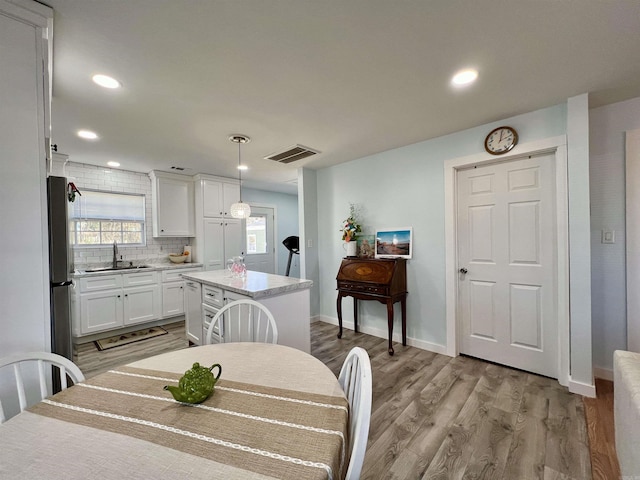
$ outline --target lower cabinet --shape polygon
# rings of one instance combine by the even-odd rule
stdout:
[[[77,293],[72,297],[73,309],[73,336],[78,337],[118,329],[129,326],[185,314],[185,282],[182,278],[181,273],[201,271],[201,267],[175,268],[161,271],[149,270],[132,273],[119,273],[82,277],[76,283]],[[197,309],[201,308],[201,298],[198,294]],[[198,340],[202,334],[198,333]],[[202,327],[200,322],[199,332]]]
[[[159,285],[156,283],[147,285],[131,287],[125,287],[107,290],[80,294],[80,334],[85,335],[153,320],[159,318],[161,302]]]
[[[186,268],[168,270],[162,271],[162,317],[171,317],[185,314],[186,309],[185,304],[185,283],[182,277],[182,273],[191,273],[201,271],[200,267]]]
[[[185,281],[185,315],[187,339],[192,343],[199,345],[203,344],[202,333],[203,318],[202,305],[202,289],[200,283],[191,281]]]

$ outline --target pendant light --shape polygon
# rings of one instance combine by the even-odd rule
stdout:
[[[249,143],[250,139],[247,135],[235,134],[229,137],[229,140],[238,144],[238,164],[239,186],[240,191],[239,196],[239,202],[232,204],[230,208],[230,213],[233,218],[245,219],[249,217],[251,213],[251,207],[246,203],[242,202],[242,189],[241,182],[242,184],[241,175],[242,170],[241,157],[241,144]]]

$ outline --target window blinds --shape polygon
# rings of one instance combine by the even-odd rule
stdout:
[[[107,220],[136,221],[144,222],[145,218],[145,197],[141,195],[122,194],[116,193],[91,191],[83,190],[81,196],[77,196],[69,211],[70,219],[80,220],[84,219]]]

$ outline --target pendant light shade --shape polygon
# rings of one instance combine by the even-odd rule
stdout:
[[[233,218],[245,219],[250,217],[251,211],[250,205],[246,203],[242,202],[238,202],[231,205],[230,209],[230,213]]]
[[[250,217],[251,211],[250,206],[242,201],[242,188],[241,171],[242,173],[241,164],[241,144],[247,143],[251,140],[247,135],[235,134],[229,137],[229,140],[238,144],[238,162],[239,186],[240,192],[239,197],[239,201],[231,205],[230,209],[230,213],[233,218],[245,219]]]

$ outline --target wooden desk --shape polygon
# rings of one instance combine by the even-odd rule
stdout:
[[[407,293],[406,270],[406,260],[402,258],[392,259],[372,259],[346,258],[342,261],[337,277],[337,309],[339,324],[338,338],[342,337],[342,298],[346,296],[354,297],[354,326],[356,333],[358,329],[358,300],[375,300],[386,304],[388,321],[388,354],[393,356],[394,350],[392,344],[392,339],[394,316],[393,303],[400,301],[402,313],[402,344],[406,346],[406,297]]]
[[[31,407],[0,426],[0,478],[82,480],[93,477],[107,480],[136,479],[244,480],[249,479],[343,479],[348,463],[348,403],[335,375],[317,359],[299,350],[280,345],[255,343],[229,343],[188,348],[141,360],[88,379]],[[203,365],[222,364],[222,373],[212,396],[199,406],[188,406],[175,402],[163,385],[176,385],[182,375],[196,361]]]

